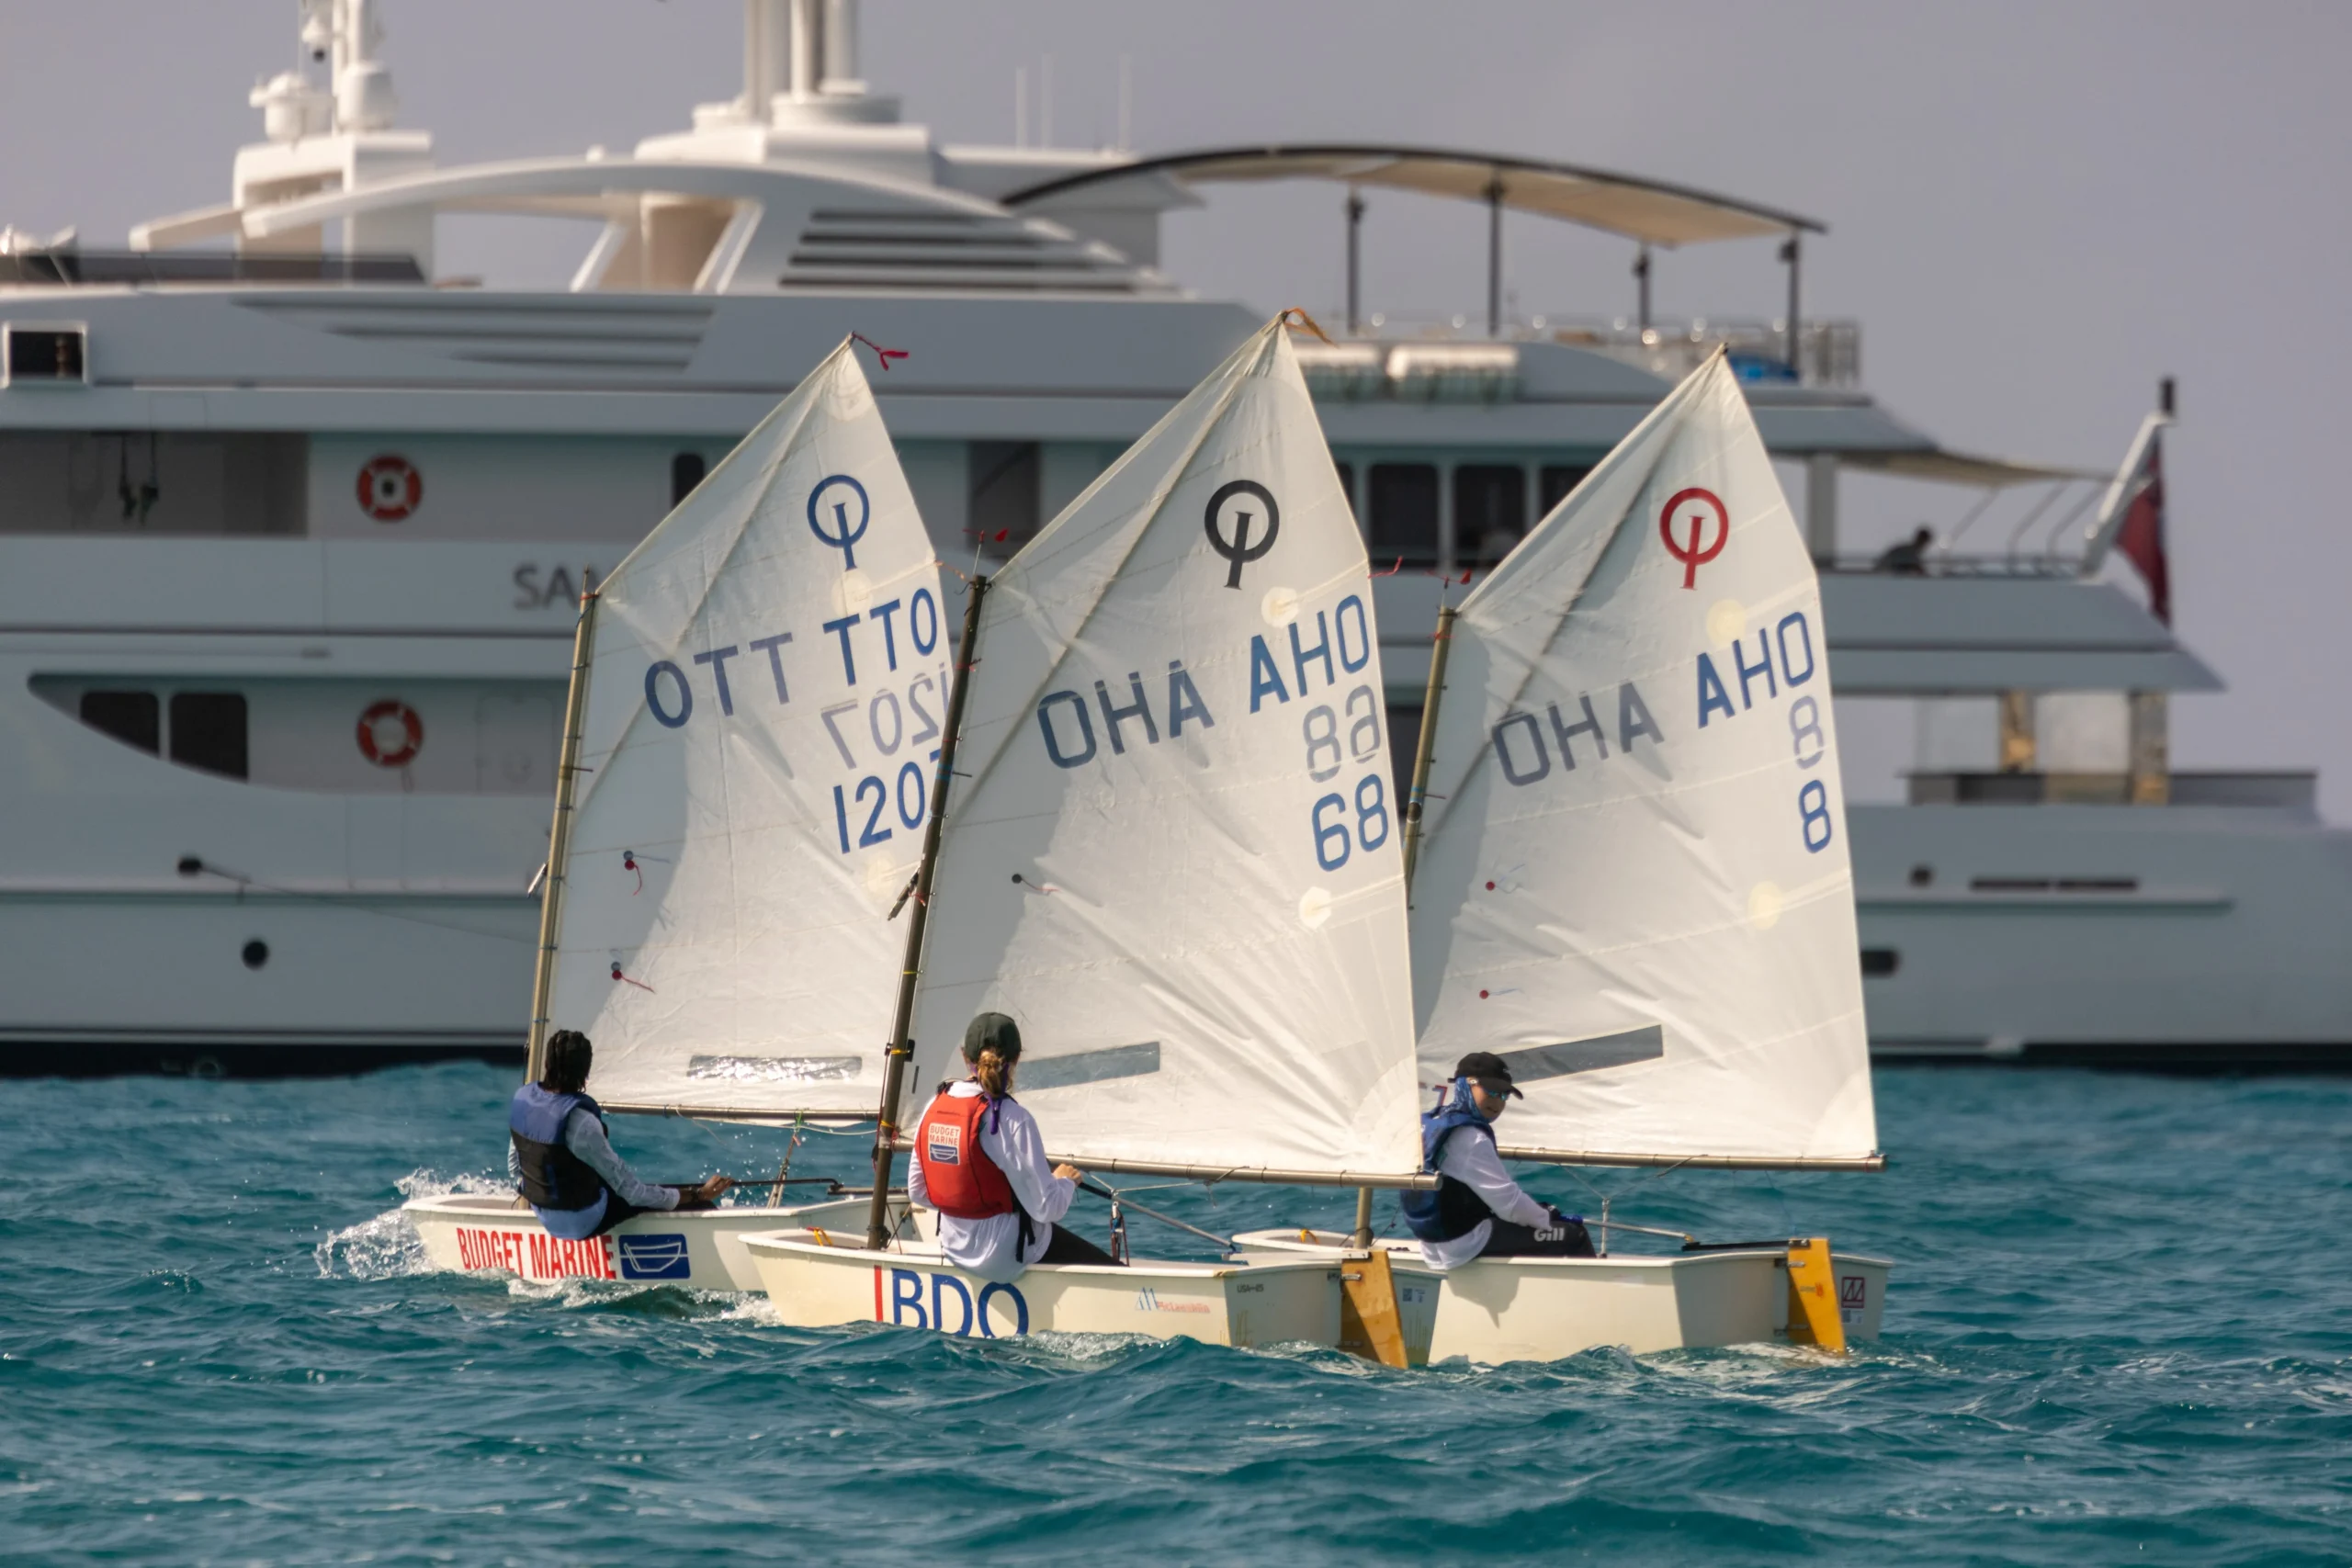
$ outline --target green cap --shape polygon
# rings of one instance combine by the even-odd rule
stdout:
[[[963,1055],[967,1062],[977,1064],[985,1052],[993,1049],[1001,1059],[1009,1062],[1019,1059],[1023,1047],[1019,1027],[1013,1019],[1001,1012],[989,1011],[978,1014],[967,1027],[963,1046]]]

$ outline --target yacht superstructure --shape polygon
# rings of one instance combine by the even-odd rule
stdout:
[[[1176,154],[943,145],[860,77],[854,0],[746,0],[744,92],[632,151],[441,168],[426,133],[398,129],[374,0],[304,0],[303,38],[316,62],[254,89],[266,139],[236,154],[229,202],[142,224],[119,254],[6,237],[0,287],[0,802],[28,831],[0,878],[0,1049],[17,1070],[342,1068],[356,1060],[520,1051],[557,727],[576,601],[848,332],[869,341],[876,394],[933,539],[947,559],[1009,554],[1255,327],[1253,310],[1190,294],[1159,269],[1159,220],[1220,179],[1328,179],[1362,195],[1405,187],[1608,231],[1643,247],[1778,238],[1790,273],[1789,315],[1758,325],[1504,320],[1498,272],[1483,324],[1412,330],[1346,309],[1301,359],[1376,561],[1392,727],[1416,723],[1440,592],[1493,562],[1703,355],[1728,342],[1774,455],[1804,468],[1815,556],[1837,558],[1838,474],[1859,468],[2014,494],[2081,476],[1945,452],[1860,390],[1857,329],[1800,318],[1795,282],[1810,220],[1734,199],[1566,165],[1430,149],[1306,145]],[[1983,745],[1912,775],[1909,804],[1852,808],[1867,997],[1880,1049],[1962,1055],[2130,1054],[2229,1063],[2324,1058],[2352,1042],[2352,843],[2316,820],[2308,776],[2171,774],[2161,753],[2162,694],[2219,683],[2135,598],[2074,554],[2010,550],[1984,561],[1931,554],[1914,571],[1833,570],[1823,585],[1839,699],[1919,701],[1923,736],[1981,728]],[[436,273],[436,218],[476,211],[599,223],[567,289],[506,290]],[[2112,750],[2060,754],[2069,724]]]

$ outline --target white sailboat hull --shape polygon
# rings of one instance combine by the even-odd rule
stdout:
[[[744,1248],[744,1236],[782,1227],[840,1228],[844,1235],[864,1235],[870,1201],[862,1196],[796,1207],[731,1207],[636,1215],[603,1236],[571,1242],[552,1237],[520,1199],[500,1194],[454,1194],[414,1200],[403,1206],[435,1267],[450,1271],[507,1273],[539,1283],[575,1278],[668,1284],[700,1290],[750,1292],[762,1289],[761,1278]],[[893,1202],[894,1216],[904,1228],[914,1224],[902,1200]]]
[[[1143,1335],[1244,1348],[1286,1343],[1336,1344],[1339,1332],[1339,1271],[1336,1262],[1317,1257],[1268,1257],[1221,1263],[1137,1261],[1128,1265],[1034,1265],[1011,1284],[987,1282],[944,1261],[932,1245],[914,1244],[881,1256],[864,1250],[854,1237],[835,1237],[830,1246],[804,1228],[749,1236],[742,1241],[781,1319],[793,1326],[818,1327],[872,1322],[974,1337],[1003,1337],[1044,1332]]]
[[[1790,1306],[1786,1257],[1777,1248],[1658,1256],[1625,1255],[1603,1258],[1482,1258],[1443,1274],[1426,1266],[1412,1241],[1384,1237],[1378,1244],[1390,1257],[1408,1359],[1415,1366],[1464,1359],[1480,1364],[1556,1359],[1600,1347],[1616,1346],[1636,1353],[1787,1341]],[[1878,1337],[1890,1265],[1885,1260],[1832,1253],[1843,1325],[1849,1340]],[[1333,1233],[1285,1230],[1249,1233],[1234,1238],[1248,1255],[1266,1258],[1315,1256],[1337,1265],[1345,1255],[1345,1237]]]

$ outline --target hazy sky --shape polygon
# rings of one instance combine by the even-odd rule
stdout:
[[[2176,705],[2175,755],[2182,766],[2319,765],[2328,815],[2352,818],[2352,715],[2340,629],[2352,592],[2352,536],[2330,468],[2347,439],[2344,369],[2352,327],[2344,274],[2352,250],[2352,6],[2269,5],[1478,4],[868,0],[864,73],[949,141],[1010,141],[1015,70],[1051,54],[1056,140],[1091,145],[1114,134],[1118,58],[1133,57],[1135,142],[1145,151],[1278,140],[1398,140],[1506,151],[1657,176],[1798,210],[1830,225],[1808,251],[1805,313],[1860,321],[1866,384],[1889,408],[1954,447],[2097,468],[2115,462],[2165,373],[2179,377],[2183,417],[2166,449],[2177,626],[2232,689]],[[0,0],[0,221],[115,243],[138,220],[225,199],[232,152],[260,130],[246,88],[293,60],[291,0]],[[730,0],[383,0],[402,125],[433,130],[442,162],[628,144],[740,86],[740,7]],[[1164,263],[1187,286],[1269,308],[1340,299],[1340,195],[1325,186],[1218,192],[1207,211],[1171,221]],[[1366,225],[1369,309],[1482,312],[1484,218],[1478,210],[1376,197]],[[1506,281],[1524,311],[1607,315],[1631,310],[1628,246],[1520,219],[1510,228]],[[1774,316],[1784,285],[1767,242],[1661,256],[1655,279],[1661,315]],[[488,221],[444,243],[446,267],[554,276],[570,259]],[[1957,496],[1892,499],[1876,491],[1849,507],[1857,540],[1957,506]]]

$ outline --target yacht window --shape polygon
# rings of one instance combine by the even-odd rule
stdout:
[[[170,703],[170,760],[240,780],[248,776],[247,709],[243,694],[232,693],[182,692],[173,694]]]
[[[85,332],[75,328],[39,329],[11,324],[6,328],[7,378],[11,383],[39,381],[85,381]]]
[[[1867,977],[1883,977],[1894,976],[1899,968],[1900,955],[1897,950],[1883,948],[1860,950],[1861,973]]]
[[[1560,466],[1545,465],[1540,471],[1541,513],[1547,515],[1561,501],[1565,500],[1591,471],[1591,466]]]
[[[1370,469],[1369,552],[1376,568],[1399,559],[1406,568],[1433,568],[1439,560],[1438,516],[1439,485],[1436,467],[1426,464],[1376,464]]]
[[[671,467],[671,503],[673,508],[682,503],[702,481],[707,472],[706,459],[697,452],[680,452],[673,457]]]
[[[0,535],[157,534],[195,536],[300,536],[306,529],[309,446],[302,434],[211,431],[67,431],[17,429],[0,432]]]
[[[1501,560],[1525,534],[1525,472],[1519,466],[1462,465],[1453,473],[1455,537],[1454,558],[1457,568],[1489,568]]]
[[[1420,704],[1408,705],[1388,705],[1385,713],[1389,750],[1395,786],[1395,799],[1400,803],[1408,800],[1424,710]]]
[[[142,691],[95,690],[81,694],[77,713],[83,722],[118,740],[155,755],[160,750],[160,704],[155,693]]]
[[[1039,520],[1042,465],[1039,443],[971,442],[967,453],[969,526],[989,554],[1001,558],[1012,555],[1036,532]]]

